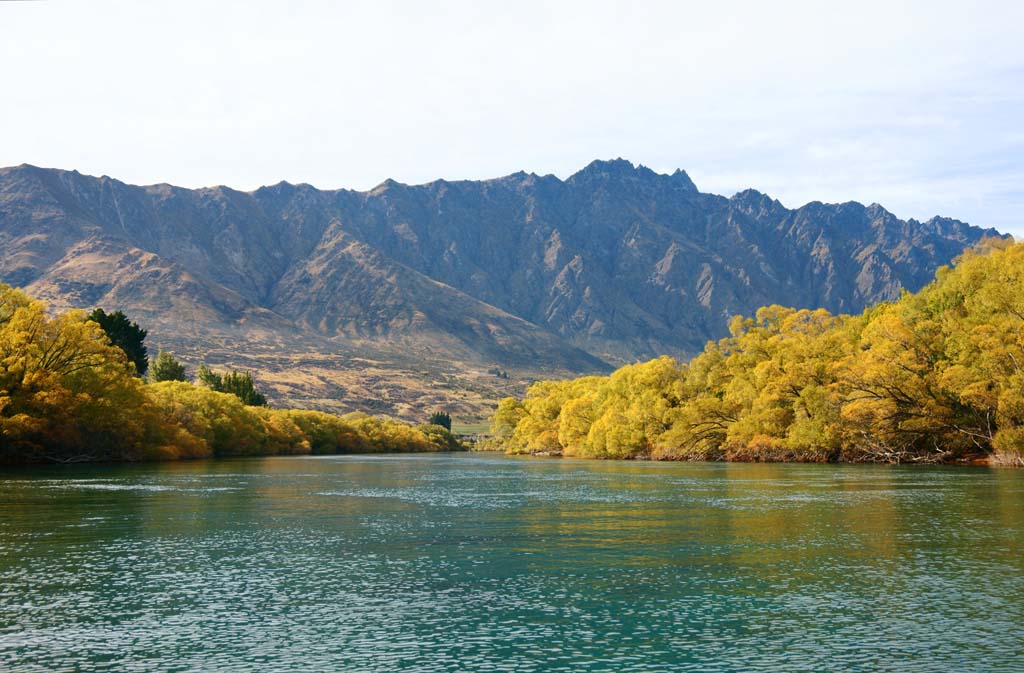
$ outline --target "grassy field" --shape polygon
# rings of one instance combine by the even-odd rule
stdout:
[[[452,423],[452,433],[460,435],[466,435],[485,434],[489,433],[489,423],[465,424]]]

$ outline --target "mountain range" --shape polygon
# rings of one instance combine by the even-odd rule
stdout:
[[[496,396],[518,391],[527,380],[605,371],[616,365],[665,353],[685,358],[726,333],[730,317],[773,303],[850,313],[920,288],[966,247],[998,233],[944,217],[902,220],[878,205],[809,203],[794,210],[751,188],[729,198],[700,192],[684,171],[664,174],[618,159],[595,161],[567,179],[521,172],[495,179],[405,185],[389,179],[370,191],[328,190],[283,182],[248,192],[222,187],[188,189],[167,185],[134,186],[110,178],[24,165],[0,170],[0,280],[47,300],[55,309],[100,307],[123,310],[150,330],[152,343],[173,350],[193,367],[201,361],[252,369],[273,402],[340,411],[357,408],[412,419],[442,405],[467,418],[480,417]]]

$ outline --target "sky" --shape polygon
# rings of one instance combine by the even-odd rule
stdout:
[[[389,178],[408,183],[497,177],[521,170],[567,177],[594,159],[622,157],[661,172],[684,168],[701,190],[728,195],[752,186],[794,208],[809,201],[880,203],[899,216],[923,219],[938,214],[1024,236],[1024,2],[897,2],[513,2],[340,2],[289,0],[204,1],[0,0],[0,166],[27,163],[110,176],[135,184],[164,182],[191,187],[224,184],[245,190],[285,180],[329,188],[368,189]]]

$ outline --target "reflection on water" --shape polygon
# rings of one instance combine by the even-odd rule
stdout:
[[[222,671],[1020,671],[1024,668],[1024,471],[837,466],[613,463],[450,455],[292,458],[11,471],[0,474],[0,671]]]

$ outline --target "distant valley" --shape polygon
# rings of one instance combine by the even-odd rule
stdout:
[[[684,171],[664,175],[620,159],[592,163],[567,179],[523,173],[485,181],[437,181],[413,187],[388,180],[370,191],[324,190],[284,182],[247,193],[224,187],[185,189],[168,185],[132,186],[113,179],[24,165],[0,170],[0,281],[25,288],[57,307],[121,309],[150,329],[150,344],[172,350],[193,367],[201,362],[252,369],[274,403],[333,411],[362,410],[419,421],[430,408],[447,407],[458,419],[482,418],[496,397],[520,392],[529,380],[609,371],[613,366],[665,353],[684,358],[699,351],[707,340],[725,336],[730,317],[773,303],[851,313],[920,288],[966,247],[998,233],[951,219],[901,220],[878,205],[810,203],[794,210],[753,189],[727,197],[700,192]]]

